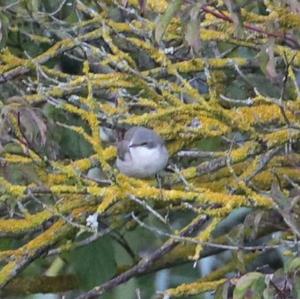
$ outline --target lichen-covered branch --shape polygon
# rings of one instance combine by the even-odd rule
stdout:
[[[7,244],[0,251],[0,287],[15,285],[26,267],[41,257],[47,257],[46,265],[50,266],[52,255],[71,252],[77,248],[88,247],[109,234],[133,259],[130,268],[117,274],[113,270],[105,281],[79,298],[90,298],[108,291],[134,277],[183,263],[194,262],[223,250],[240,251],[276,248],[286,249],[292,237],[300,231],[297,219],[299,185],[300,100],[299,83],[300,50],[299,45],[299,7],[292,1],[275,5],[270,1],[247,3],[241,8],[236,1],[217,1],[206,4],[181,1],[72,1],[39,1],[35,2],[17,1],[1,8],[0,75],[0,238],[7,238]],[[153,179],[141,180],[124,176],[115,167],[116,141],[121,133],[131,126],[144,126],[154,129],[165,141],[171,158],[160,183]],[[164,294],[174,296],[198,294],[224,285],[226,272],[234,271],[231,260],[222,268],[190,284],[167,290]],[[127,232],[137,233],[137,228],[147,230],[150,226],[153,234],[169,239],[146,257],[140,257],[141,248],[134,250],[126,239]],[[244,216],[221,236],[217,232],[236,210],[243,207],[253,211],[250,229]],[[264,225],[265,213],[275,213],[278,221]],[[259,238],[275,231],[280,235],[276,241]],[[179,235],[173,227],[193,220]],[[163,229],[147,224],[153,217]],[[55,283],[52,292],[59,292],[63,286]],[[72,279],[69,288],[77,289]]]

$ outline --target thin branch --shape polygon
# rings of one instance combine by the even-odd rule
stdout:
[[[53,16],[57,14],[62,8],[68,0],[62,0],[62,1],[57,8],[57,9],[47,15],[52,16]]]
[[[78,248],[89,245],[90,244],[97,240],[105,235],[109,234],[113,229],[111,228],[107,228],[88,237],[83,240],[76,242],[74,242],[70,247],[67,243],[67,246],[63,246],[63,245],[57,248],[54,248],[48,251],[47,256],[52,256],[56,255]]]
[[[29,196],[34,199],[37,203],[41,204],[44,209],[47,210],[55,216],[59,217],[60,218],[67,223],[76,228],[92,233],[94,233],[94,231],[93,229],[89,227],[73,221],[73,220],[59,212],[59,211],[55,209],[55,207],[47,205],[46,203],[40,200],[29,190],[28,193]]]
[[[281,92],[279,103],[280,103],[279,107],[282,115],[287,125],[289,126],[291,125],[289,120],[286,114],[285,109],[283,102],[287,84],[288,78],[289,69],[294,60],[296,56],[296,54],[295,53],[289,62],[288,59],[286,55],[286,53],[284,53],[285,63],[285,70]]]
[[[242,71],[238,65],[237,63],[233,62],[234,63],[234,67],[239,76],[241,77],[246,84],[252,88],[254,87],[253,84]]]
[[[148,204],[146,202],[139,199],[133,195],[129,194],[128,197],[128,198],[136,203],[137,203],[142,206],[152,214],[163,223],[166,224],[168,224],[167,223],[166,219],[155,210]]]
[[[183,151],[179,151],[177,154],[178,157],[197,158],[214,158],[222,156],[224,156],[224,153],[222,152],[200,151],[202,150],[181,150]]]
[[[198,245],[203,245],[209,247],[216,248],[224,250],[232,250],[237,251],[242,250],[249,251],[262,250],[262,251],[270,249],[275,249],[281,246],[281,244],[275,245],[267,245],[245,246],[241,246],[243,245],[238,246],[221,244],[212,242],[204,241],[203,241],[189,237],[183,237],[173,234],[165,232],[155,227],[150,226],[143,222],[137,217],[133,214],[132,215],[133,219],[142,227],[158,235],[170,238],[182,242],[186,242]]]
[[[20,0],[19,0],[15,2],[14,2],[3,7],[1,7],[1,11],[5,11],[8,10],[17,5],[20,3]]]
[[[253,105],[254,104],[254,100],[252,98],[244,99],[232,99],[225,96],[221,94],[220,97],[220,98],[226,102],[231,106],[236,107],[244,107],[244,106],[248,107]]]

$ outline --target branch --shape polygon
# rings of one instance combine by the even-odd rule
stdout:
[[[148,225],[140,220],[135,216],[133,215],[134,220],[142,227],[148,230],[157,235],[166,237],[183,242],[190,243],[198,245],[202,245],[208,247],[215,248],[223,250],[230,250],[237,251],[241,250],[250,251],[262,250],[275,249],[280,247],[280,244],[268,245],[256,245],[252,246],[242,245],[235,246],[237,245],[230,245],[225,244],[206,241],[202,241],[195,238],[178,236],[174,234],[165,232],[153,226]]]
[[[102,284],[103,285],[98,286],[84,294],[77,297],[77,299],[84,299],[95,298],[99,296],[121,284],[126,282],[137,275],[141,274],[147,271],[154,263],[160,259],[174,248],[180,243],[180,240],[168,239],[161,247],[156,250],[149,256],[147,256],[140,260],[141,261],[125,272]],[[198,231],[208,220],[207,216],[200,215],[190,224],[185,228],[184,228],[180,234],[181,237],[183,237],[191,235]]]
[[[278,38],[282,40],[284,42],[290,47],[294,49],[299,49],[300,47],[300,46],[296,39],[292,38],[281,32],[277,33],[273,32],[269,32],[252,24],[244,23],[243,26],[247,29],[251,31],[252,31],[272,37]],[[232,23],[234,22],[232,18],[220,12],[213,10],[208,7],[208,5],[203,5],[202,8],[203,11],[225,21]]]
[[[0,74],[0,84],[8,81],[18,76],[23,75],[27,73],[31,70],[34,65],[46,63],[48,61],[52,58],[57,56],[79,45],[83,42],[89,41],[102,36],[102,29],[96,29],[96,30],[80,36],[77,38],[73,38],[67,39],[60,41],[55,44],[44,53],[36,57],[31,60],[28,66],[18,66],[4,73]]]
[[[67,233],[72,229],[69,225],[65,225],[64,221],[59,220],[43,233],[38,236],[20,248],[14,251],[13,254],[14,259],[12,259],[1,269],[0,274],[0,288],[4,287],[5,285],[15,277],[29,264],[37,258],[44,254],[57,242]]]
[[[70,273],[66,275],[59,275],[54,277],[46,276],[36,276],[31,278],[25,277],[27,278],[17,278],[12,281],[4,288],[3,293],[4,296],[19,295],[41,293],[51,293],[64,292],[72,290],[78,288],[78,281],[76,277]]]

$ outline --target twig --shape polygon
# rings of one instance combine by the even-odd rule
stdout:
[[[59,12],[68,0],[62,0],[62,1],[57,8],[57,9],[47,15],[52,16],[53,16]]]
[[[294,55],[290,61],[288,61],[286,54],[287,53],[284,53],[285,63],[286,63],[285,72],[284,76],[283,81],[279,103],[280,103],[279,107],[282,115],[287,125],[290,126],[290,122],[286,114],[285,109],[283,102],[287,84],[288,76],[289,69],[292,63],[296,56],[296,54],[294,54]]]
[[[20,2],[20,0],[19,0],[17,1],[16,1],[3,7],[1,7],[1,11],[3,11],[8,10],[14,6],[18,5]]]
[[[270,32],[267,31],[252,24],[244,23],[243,25],[246,29],[262,34],[272,37],[279,38],[283,40],[289,47],[296,48],[300,48],[299,44],[295,39],[288,36],[281,32],[280,33]],[[225,21],[232,23],[234,22],[232,18],[218,11],[216,11],[208,7],[207,3],[200,8],[205,12]]]
[[[238,107],[242,107],[246,106],[248,107],[253,105],[254,104],[254,100],[252,98],[244,99],[232,99],[225,96],[221,94],[220,93],[220,98],[225,101],[229,103],[231,106]]]
[[[42,201],[37,198],[31,191],[32,190],[28,190],[28,195],[32,198],[38,203],[42,205],[43,207],[44,208],[53,214],[53,216],[57,216],[67,223],[76,228],[93,233],[95,231],[87,226],[82,225],[73,221],[56,210],[55,207],[48,206],[45,202]]]
[[[129,194],[128,197],[131,200],[137,203],[142,206],[157,218],[162,222],[165,224],[167,224],[167,222],[165,218],[156,211],[149,205],[146,202],[139,199],[133,195]]]
[[[254,87],[253,83],[246,77],[246,75],[242,72],[237,63],[233,62],[234,63],[234,67],[239,76],[241,77],[246,84],[252,88]]]
[[[137,288],[136,291],[136,295],[137,299],[142,299],[141,294],[141,292],[139,288]]]
[[[115,234],[111,234],[111,236],[115,241],[119,243],[119,245],[123,247],[123,248],[132,259],[133,261],[137,261],[137,256],[134,251],[128,243],[127,241],[122,234],[116,231]]]
[[[227,245],[216,243],[211,242],[203,241],[189,237],[183,237],[173,234],[162,231],[156,227],[152,227],[143,222],[137,217],[132,213],[132,216],[135,221],[142,227],[158,235],[166,237],[177,240],[181,242],[186,242],[199,245],[204,245],[208,247],[216,248],[224,250],[232,250],[236,251],[241,250],[249,251],[260,250],[265,250],[278,248],[282,244],[274,245],[267,245],[245,246],[239,246]]]
[[[296,190],[300,191],[300,185],[299,185],[291,179],[288,175],[284,174],[283,177],[285,179],[294,187],[292,188],[298,189]]]
[[[107,234],[109,234],[112,230],[112,228],[108,228],[103,230],[102,230],[99,232],[95,233],[89,237],[85,238],[85,239],[74,243],[70,246],[64,246],[62,245],[61,247],[52,249],[48,251],[47,256],[51,256],[63,253],[63,252],[73,250],[73,249],[82,247],[94,242],[95,241]]]
[[[173,168],[174,172],[178,175],[179,179],[182,181],[185,186],[186,191],[187,190],[191,190],[193,189],[191,185],[181,173],[181,172],[177,165],[175,164],[174,163]]]
[[[222,156],[225,154],[222,152],[215,152],[196,150],[181,150],[183,151],[179,151],[177,154],[178,157],[198,158],[213,158]]]

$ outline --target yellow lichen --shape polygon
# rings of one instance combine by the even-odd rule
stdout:
[[[218,218],[214,218],[211,223],[194,238],[195,240],[200,242],[196,247],[194,256],[191,258],[194,260],[198,260],[205,244],[205,242],[209,240],[211,237],[212,232],[213,232],[218,224],[218,223],[222,220]],[[202,243],[204,243],[204,244],[200,244]]]
[[[32,163],[32,159],[30,158],[18,155],[9,154],[5,154],[4,157],[5,161],[9,163],[18,163],[25,164]]]
[[[215,281],[201,282],[198,283],[196,282],[188,284],[182,284],[179,286],[173,289],[169,289],[165,291],[166,295],[173,298],[188,295],[190,296],[195,295],[209,291],[214,290],[220,285],[224,284],[226,281],[226,279],[220,279]]]
[[[98,207],[96,212],[100,214],[103,213],[113,204],[118,200],[116,199],[121,199],[120,194],[121,196],[121,193],[119,189],[115,187],[111,187],[111,188],[105,190],[101,204]]]
[[[282,129],[266,135],[263,137],[264,143],[265,141],[268,147],[272,147],[281,145],[285,143],[289,140],[295,140],[300,138],[300,132],[297,130],[286,129]]]
[[[232,163],[240,162],[248,158],[251,154],[255,153],[256,148],[257,150],[258,145],[252,142],[245,142],[244,145],[239,148],[236,149],[231,151],[230,156]]]
[[[27,189],[27,186],[18,185],[12,184],[8,181],[6,180],[2,177],[0,177],[0,190],[1,192],[1,187],[5,189],[6,192],[12,196],[17,198],[22,197],[25,193]]]

